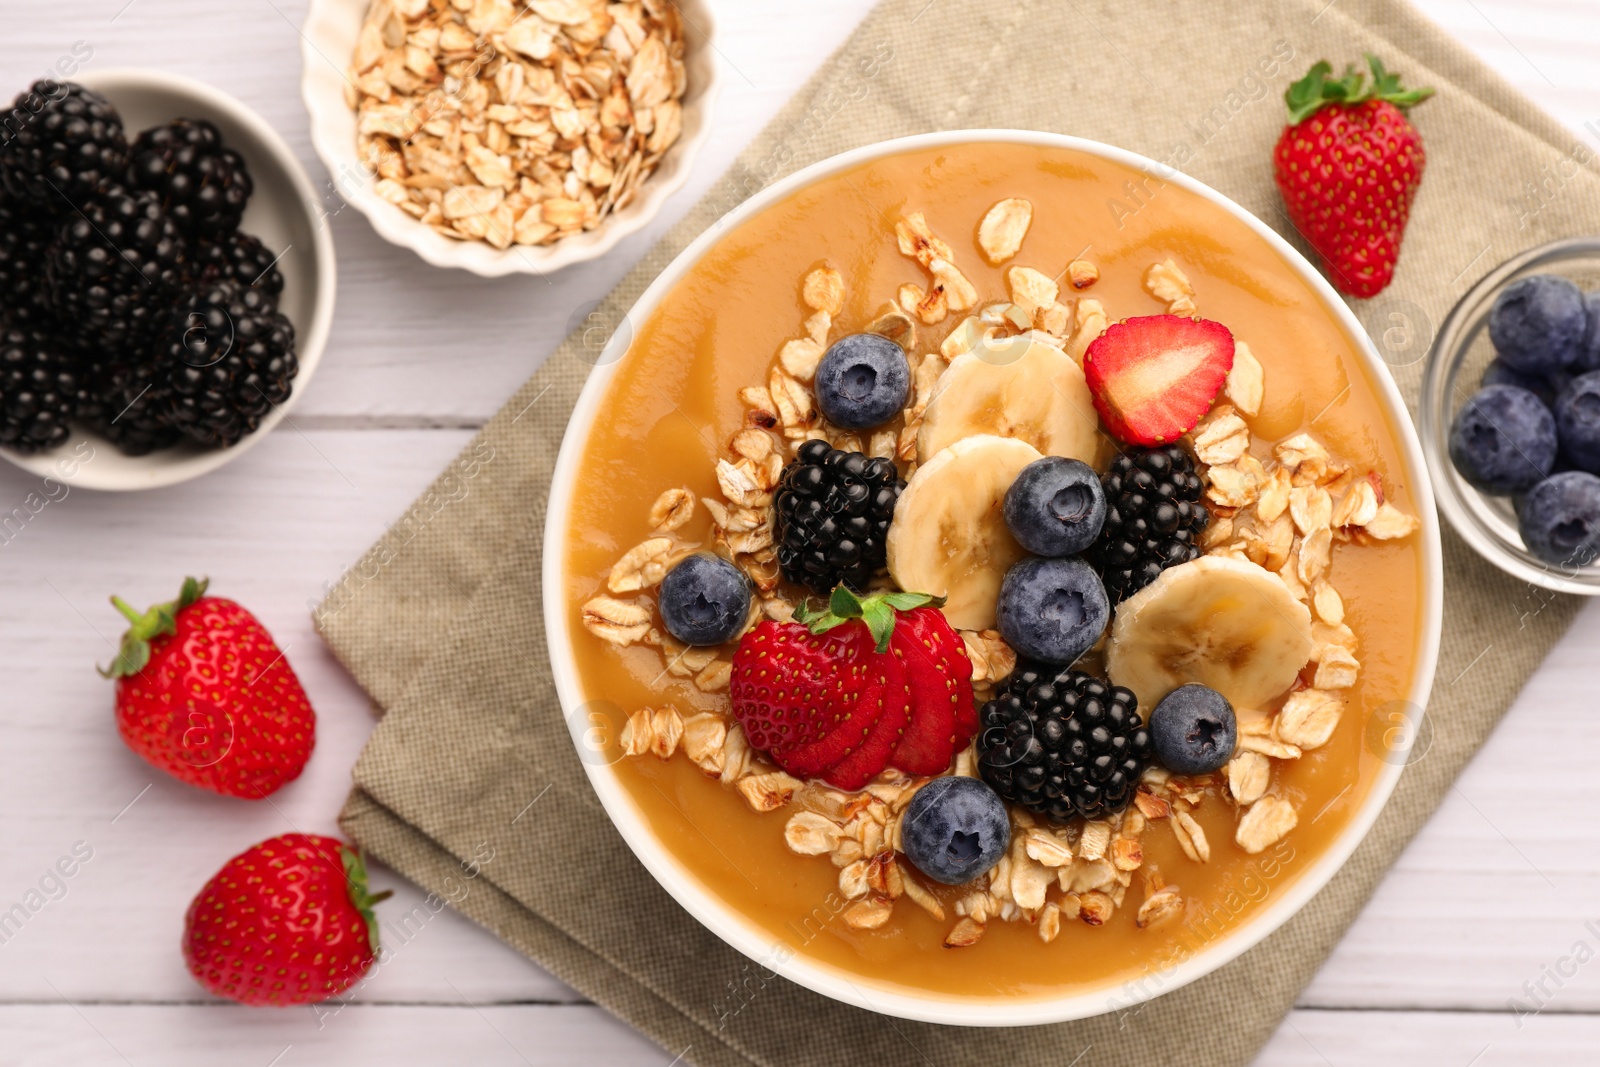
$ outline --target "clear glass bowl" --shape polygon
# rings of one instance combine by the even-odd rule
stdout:
[[[1584,290],[1600,288],[1600,237],[1580,237],[1553,242],[1524,252],[1493,269],[1462,297],[1443,322],[1428,356],[1418,409],[1420,437],[1440,510],[1455,530],[1477,553],[1509,574],[1544,588],[1583,595],[1600,595],[1600,563],[1584,567],[1549,564],[1528,552],[1520,535],[1513,498],[1488,495],[1469,485],[1456,470],[1448,455],[1448,436],[1455,415],[1477,389],[1485,369],[1496,356],[1486,326],[1496,297],[1510,283],[1531,274],[1554,274],[1567,277]]]

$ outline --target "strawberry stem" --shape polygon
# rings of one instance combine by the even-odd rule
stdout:
[[[863,597],[841,584],[830,594],[827,609],[812,608],[809,601],[796,607],[794,618],[819,636],[853,619],[861,618],[873,636],[878,653],[886,652],[895,627],[896,613],[924,606],[941,607],[946,598],[925,593],[892,591],[877,593]]]
[[[178,600],[154,605],[142,614],[116,595],[110,598],[111,604],[131,623],[121,638],[118,652],[108,667],[96,667],[102,677],[115,678],[135,675],[148,664],[151,652],[150,644],[155,638],[175,634],[177,614],[201,598],[208,587],[209,579],[185,578]]]
[[[375,905],[393,896],[392,889],[373,894],[368,891],[368,876],[363,857],[354,849],[340,845],[340,856],[347,880],[350,900],[364,918],[368,929],[369,945],[374,956],[378,955],[380,944],[379,928],[374,909]]]
[[[1323,107],[1336,104],[1353,105],[1372,100],[1385,101],[1405,110],[1434,94],[1433,88],[1405,89],[1398,75],[1388,72],[1378,56],[1370,53],[1365,55],[1372,78],[1370,85],[1366,81],[1366,74],[1350,64],[1341,78],[1330,78],[1332,67],[1327,61],[1319,61],[1311,67],[1306,76],[1289,87],[1285,94],[1291,126],[1300,123]]]

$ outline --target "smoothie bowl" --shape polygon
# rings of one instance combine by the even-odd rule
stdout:
[[[1141,157],[1092,142],[1034,132],[964,131],[892,141],[821,162],[762,192],[689,247],[647,290],[599,358],[566,434],[552,486],[544,546],[545,611],[556,687],[593,787],[641,862],[696,919],[761,965],[832,998],[889,1015],[961,1025],[1025,1025],[1090,1016],[1144,1001],[1211,972],[1273,932],[1327,882],[1369,829],[1403,769],[1430,689],[1440,630],[1441,548],[1426,468],[1402,401],[1357,322],[1317,273],[1271,231],[1221,195]]]

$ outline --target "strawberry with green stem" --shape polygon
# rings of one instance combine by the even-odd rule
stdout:
[[[1317,252],[1336,289],[1357,297],[1373,297],[1392,281],[1402,237],[1427,162],[1421,137],[1404,112],[1434,93],[1432,89],[1406,89],[1375,55],[1367,55],[1371,79],[1351,66],[1340,79],[1331,77],[1331,66],[1322,60],[1285,92],[1290,118],[1274,150],[1274,173],[1290,220]]]
[[[178,598],[140,612],[115,596],[111,602],[130,624],[112,664],[100,673],[116,680],[116,715],[119,732],[128,746],[155,767],[187,783],[230,796],[253,799],[267,796],[301,773],[315,745],[315,717],[301,685],[277,644],[254,616],[234,601],[206,596],[208,581],[186,578]]]

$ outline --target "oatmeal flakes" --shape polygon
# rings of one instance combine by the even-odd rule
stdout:
[[[1193,441],[1197,458],[1207,465],[1230,464],[1239,459],[1249,448],[1250,438],[1249,429],[1241,418],[1231,413],[1226,413],[1221,416],[1210,419],[1196,431]]]
[[[751,759],[751,751],[743,730],[737,723],[729,724],[723,750],[723,766],[720,778],[722,783],[729,784],[744,776],[749,770]]]
[[[801,855],[820,855],[831,851],[839,842],[842,832],[838,826],[828,819],[811,811],[800,811],[791,816],[786,824],[784,834],[786,843],[791,851]]]
[[[1236,843],[1248,853],[1257,854],[1279,841],[1297,825],[1298,817],[1292,804],[1282,798],[1268,794],[1255,802],[1245,813],[1238,826],[1236,833]]]
[[[1276,727],[1278,734],[1283,740],[1308,751],[1318,748],[1328,741],[1337,725],[1344,709],[1344,701],[1334,694],[1316,689],[1306,689],[1292,694],[1277,716]]]
[[[897,435],[891,430],[875,431],[869,439],[867,453],[870,457],[891,459],[895,457],[897,449]]]
[[[994,204],[979,223],[977,243],[989,263],[995,265],[1005,262],[1017,253],[1031,223],[1033,206],[1026,199],[1008,198]]]
[[[1160,819],[1168,817],[1171,813],[1171,806],[1167,800],[1141,787],[1135,794],[1134,802],[1139,812],[1149,819]]]
[[[1313,661],[1319,662],[1329,649],[1337,647],[1354,653],[1360,644],[1353,631],[1348,625],[1343,623],[1332,625],[1318,621],[1313,621],[1312,629],[1313,647],[1311,657]]]
[[[867,879],[869,864],[866,859],[857,859],[840,869],[838,879],[839,893],[846,899],[858,899],[866,896],[870,889]]]
[[[1071,867],[1060,868],[1059,883],[1064,891],[1080,893],[1105,887],[1115,883],[1117,871],[1109,861],[1104,859],[1086,860],[1079,857]]]
[[[582,609],[582,622],[586,629],[604,641],[623,646],[631,645],[643,639],[650,629],[651,612],[639,604],[617,600],[606,596],[600,596],[589,601]]]
[[[739,779],[736,787],[754,812],[766,812],[776,810],[788,804],[802,783],[780,770]]]
[[[1300,433],[1276,446],[1275,455],[1279,462],[1290,470],[1293,483],[1297,485],[1310,484],[1320,481],[1328,469],[1329,453],[1321,444],[1308,434]]]
[[[724,660],[716,660],[709,664],[696,675],[694,680],[697,687],[704,692],[719,692],[727,690],[731,681],[732,663]]]
[[[1247,416],[1259,415],[1264,393],[1264,369],[1247,344],[1236,340],[1234,362],[1225,382],[1224,392],[1231,403]]]
[[[651,538],[634,547],[613,565],[608,578],[608,589],[614,593],[629,593],[657,585],[665,574],[674,554],[674,544],[669,538]]]
[[[1082,859],[1089,861],[1099,860],[1104,856],[1110,840],[1111,830],[1110,824],[1103,820],[1090,820],[1083,824],[1079,838],[1077,852]]]
[[[1229,791],[1240,805],[1248,805],[1260,798],[1270,784],[1271,764],[1267,757],[1259,753],[1250,751],[1240,751],[1228,762],[1226,770]]]
[[[1299,578],[1299,556],[1298,547],[1291,550],[1288,560],[1277,572],[1278,576],[1296,599],[1302,601],[1307,600],[1309,593],[1306,587]]]
[[[1035,313],[1056,303],[1060,288],[1053,279],[1039,271],[1026,267],[1012,267],[1005,274],[1012,302],[1022,309],[1030,326]]]
[[[1022,838],[1026,855],[1046,867],[1060,868],[1070,863],[1073,858],[1070,846],[1058,836],[1040,828],[1031,828]]]
[[[946,360],[950,360],[961,354],[974,349],[987,335],[989,329],[978,316],[968,316],[952,330],[941,343],[940,353]]]
[[[1079,290],[1087,289],[1099,279],[1100,275],[1098,267],[1090,261],[1081,259],[1075,259],[1068,265],[1068,276],[1070,283],[1074,289]]]
[[[977,290],[971,281],[949,260],[941,258],[935,258],[928,267],[935,283],[935,289],[943,293],[946,305],[950,311],[964,311],[974,306],[977,300]]]
[[[1308,537],[1320,530],[1331,528],[1332,501],[1326,490],[1318,486],[1298,486],[1291,489],[1289,499],[1289,508],[1296,527],[1301,535]]]
[[[1208,524],[1201,536],[1201,547],[1208,552],[1228,543],[1233,539],[1235,531],[1235,521],[1233,517],[1225,515],[1215,515]]]
[[[1081,365],[1085,354],[1091,343],[1104,333],[1108,326],[1108,319],[1101,301],[1087,297],[1078,299],[1075,314],[1076,328],[1066,351]]]
[[[947,916],[937,897],[920,882],[917,876],[910,872],[902,872],[905,896],[920,907],[936,920],[943,922]]]
[[[1312,684],[1318,690],[1336,690],[1349,688],[1355,684],[1358,676],[1359,662],[1348,649],[1333,645],[1322,654]]]
[[[1140,929],[1156,925],[1168,919],[1181,915],[1184,909],[1183,899],[1176,885],[1166,885],[1150,894],[1137,911],[1136,924]]]
[[[683,734],[683,722],[677,710],[671,705],[653,712],[651,722],[653,738],[651,750],[658,758],[668,759],[675,753]]]
[[[1332,533],[1330,529],[1325,526],[1316,529],[1303,539],[1299,547],[1299,562],[1298,571],[1302,584],[1309,589],[1315,582],[1326,574],[1331,562]]]
[[[915,323],[907,314],[892,309],[882,314],[867,324],[864,331],[877,334],[894,341],[909,353],[916,345]]]
[[[884,925],[892,915],[892,905],[889,901],[878,899],[871,899],[856,902],[844,910],[843,917],[846,925],[854,929],[876,929]]]
[[[1291,489],[1290,471],[1282,465],[1274,468],[1269,478],[1263,483],[1256,505],[1256,512],[1259,518],[1266,522],[1273,522],[1286,511],[1289,505]]]
[[[1040,939],[1046,943],[1052,943],[1059,934],[1061,919],[1061,910],[1058,904],[1053,902],[1046,904],[1040,913],[1037,929]]]
[[[943,941],[945,947],[954,948],[973,946],[982,936],[985,928],[984,924],[969,917],[960,918]]]
[[[1072,321],[1072,309],[1058,301],[1037,311],[1034,317],[1034,323],[1045,336],[1040,340],[1057,348],[1064,348],[1069,326]]]
[[[1207,498],[1217,504],[1226,507],[1247,507],[1257,499],[1262,478],[1259,472],[1260,464],[1246,453],[1233,464],[1213,466],[1206,473],[1206,480],[1210,483],[1206,490]]]
[[[1331,584],[1324,580],[1318,580],[1311,589],[1311,604],[1319,620],[1332,626],[1342,625],[1344,619],[1344,607],[1341,597]]]
[[[1210,857],[1209,844],[1203,829],[1188,812],[1181,811],[1174,814],[1170,824],[1180,847],[1187,857],[1193,861],[1203,863],[1208,862]]]
[[[1374,521],[1378,514],[1379,503],[1375,489],[1367,479],[1360,479],[1353,482],[1340,500],[1332,515],[1331,524],[1336,527],[1363,527]]]
[[[1270,737],[1257,735],[1241,735],[1238,742],[1238,752],[1252,752],[1277,759],[1289,760],[1301,758],[1302,751],[1295,745],[1275,740]]]
[[[864,859],[865,851],[860,842],[853,837],[843,836],[830,855],[831,862],[838,868],[842,869],[859,860]]]
[[[1035,910],[1044,906],[1047,890],[1057,877],[1057,872],[1029,858],[1024,854],[1013,859],[1010,883],[1011,897],[1018,906],[1026,910]]]
[[[761,462],[773,453],[775,445],[772,436],[763,430],[752,428],[745,428],[735,433],[729,444],[730,451],[742,457]]]
[[[1114,904],[1110,896],[1100,891],[1090,891],[1080,895],[1080,920],[1092,926],[1100,926],[1110,919],[1114,910]]]
[[[817,367],[825,351],[823,346],[810,338],[788,340],[782,347],[779,354],[779,363],[788,374],[799,382],[809,382],[814,378]]]
[[[682,526],[692,517],[695,501],[693,493],[686,488],[668,489],[659,496],[650,509],[649,518],[652,529],[659,532],[670,532]]]
[[[1119,837],[1112,843],[1112,864],[1120,871],[1130,871],[1137,870],[1143,862],[1143,855],[1139,841],[1133,837]]]
[[[713,713],[701,713],[684,721],[681,745],[689,759],[708,772],[720,773],[724,746],[727,738],[727,724],[720,714]]]
[[[822,267],[811,271],[804,280],[802,294],[805,305],[815,311],[825,311],[831,316],[837,316],[842,310],[845,292],[843,277],[840,272],[830,267]]]
[[[684,645],[669,634],[663,636],[661,643],[668,673],[678,677],[690,677],[703,669],[716,658],[716,649],[696,647]]]
[[[1419,520],[1400,511],[1387,501],[1378,506],[1375,516],[1362,527],[1368,535],[1379,540],[1401,539],[1408,536],[1420,528]]]
[[[1193,289],[1187,277],[1171,257],[1152,265],[1144,275],[1144,288],[1156,299],[1168,305],[1168,313],[1176,315],[1193,315],[1196,309]]]

